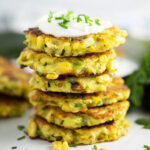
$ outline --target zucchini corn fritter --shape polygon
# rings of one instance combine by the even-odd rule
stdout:
[[[123,119],[127,111],[129,106],[129,102],[127,101],[122,101],[124,102],[119,102],[114,104],[101,107],[93,108],[91,108],[84,112],[73,113],[69,112],[65,112],[58,108],[50,106],[41,105],[41,106],[39,105],[35,107],[35,115],[37,115],[45,119],[50,123],[56,124],[56,125],[71,129],[76,128],[80,128],[86,126],[93,126],[105,123],[106,122],[112,121],[115,120]]]
[[[126,135],[128,130],[127,129],[129,126],[129,122],[125,120],[118,120],[107,123],[100,125],[88,128],[86,127],[79,129],[66,129],[49,123],[43,119],[39,118],[41,117],[34,116],[29,122],[28,127],[26,131],[29,136],[29,137],[34,138],[39,137],[43,139],[45,139],[49,141],[54,141],[59,140],[66,141],[70,144],[92,144],[96,143],[101,142],[111,141],[119,139],[120,137]]]
[[[2,57],[0,57],[0,93],[1,93],[13,96],[21,96],[26,97],[26,96],[29,91],[28,81],[30,77],[30,75],[23,71],[19,69],[13,64],[6,59]]]
[[[112,76],[106,73],[103,74],[98,76],[82,77],[65,77],[61,79],[51,80],[49,80],[33,72],[32,77],[30,81],[30,84],[33,89],[38,89],[43,91],[46,92],[50,91],[55,92],[75,93],[92,93],[102,91],[106,91],[108,86],[109,86],[112,80]]]
[[[119,101],[123,101],[129,98],[130,90],[124,84],[124,83],[123,79],[119,78],[114,78],[110,86],[108,87],[106,92],[102,92],[91,94],[71,94],[59,93],[47,92],[43,92],[38,90],[34,90],[30,92],[29,97],[30,102],[34,107],[38,105],[52,106],[61,108],[63,111],[68,112],[74,112],[72,113],[80,112],[84,112],[88,110],[88,108],[90,108],[105,105],[109,105],[115,103]]]
[[[100,33],[77,37],[56,37],[42,33],[38,28],[30,28],[29,30],[25,31],[26,41],[23,43],[26,45],[30,48],[34,49],[36,51],[43,51],[47,53],[48,55],[53,56],[61,57],[68,56],[75,56],[84,55],[88,53],[95,53],[104,52],[108,50],[118,46],[124,43],[125,42],[125,38],[127,35],[126,31],[121,30],[114,26],[113,27],[105,29]]]
[[[97,75],[103,73],[104,71],[113,72],[116,70],[113,67],[113,61],[116,55],[114,50],[111,50],[107,52],[100,54],[94,54],[82,57],[71,57],[63,58],[53,57],[49,56],[44,53],[42,53],[36,52],[30,49],[26,48],[27,49],[24,49],[20,56],[17,62],[23,66],[29,66],[41,75],[46,75],[44,76],[48,79],[56,79],[61,75],[72,75],[77,77],[93,75]]]
[[[11,96],[8,96],[0,94],[0,117],[10,117],[21,116],[30,106],[30,105],[24,98],[20,98]]]

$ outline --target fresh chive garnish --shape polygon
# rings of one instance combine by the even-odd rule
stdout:
[[[17,138],[17,140],[20,140],[25,139],[25,136],[24,136]]]
[[[48,19],[49,24],[50,23],[53,17],[53,13],[54,12],[50,11]]]
[[[89,26],[92,26],[92,23],[90,21]]]
[[[75,107],[81,107],[83,105],[81,104],[75,104]]]
[[[18,130],[23,131],[21,130],[25,129],[25,126],[21,125],[19,125],[17,126]]]
[[[101,25],[99,21],[101,21],[99,19],[95,19],[95,23],[100,26]]]
[[[144,145],[144,147],[146,150],[150,150],[150,146],[146,145]]]
[[[86,24],[89,24],[87,25],[92,26],[93,24],[92,22],[94,21],[94,20],[93,20],[88,16],[84,14],[80,14],[76,17],[71,14],[75,13],[72,11],[68,11],[67,14],[63,14],[60,16],[54,17],[55,20],[59,20],[62,22],[58,22],[58,25],[65,29],[68,29],[67,23],[71,21],[69,20],[77,20],[75,21],[80,22],[84,20]],[[53,14],[55,13],[51,12],[49,13],[48,22],[50,23],[53,17]],[[101,25],[99,19],[95,19],[95,23],[96,24],[100,26]]]
[[[68,25],[67,27],[63,22],[62,22],[58,23],[58,24],[65,29],[68,29]]]
[[[69,144],[70,147],[75,147],[77,145],[73,144]]]
[[[13,146],[13,147],[10,148],[12,149],[17,149],[17,146]]]
[[[98,150],[98,148],[95,144],[93,147],[94,150]]]
[[[66,14],[67,18],[68,18],[72,17],[70,16],[75,12],[71,11],[68,11],[67,16]]]

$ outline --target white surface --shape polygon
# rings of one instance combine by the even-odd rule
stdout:
[[[11,146],[15,146],[19,147],[16,149],[21,150],[52,150],[51,144],[49,142],[38,139],[31,140],[26,135],[26,138],[20,141],[17,141],[17,138],[24,135],[23,131],[19,131],[17,128],[18,125],[23,125],[27,126],[28,119],[32,116],[33,111],[28,111],[25,116],[20,118],[0,119],[0,150],[11,150]],[[104,143],[96,144],[98,148],[106,148],[109,150],[144,150],[143,145],[150,145],[150,130],[146,129],[142,129],[142,127],[138,125],[137,125],[133,122],[138,118],[149,118],[150,114],[141,112],[140,110],[135,110],[133,111],[128,113],[127,118],[130,122],[130,126],[128,135],[119,139],[118,141]],[[70,150],[92,150],[93,145],[89,145],[87,146],[78,146],[74,148],[70,148]]]
[[[49,16],[48,14],[40,19],[38,20],[36,25],[43,33],[48,34],[55,35],[53,36],[60,37],[76,37],[90,34],[95,33],[102,32],[104,29],[112,27],[112,23],[109,21],[103,20],[102,18],[98,18],[99,19],[99,23],[102,25],[98,25],[95,23],[95,19],[98,19],[96,18],[92,18],[90,15],[90,19],[93,21],[91,27],[88,22],[87,24],[83,16],[79,17],[83,20],[79,22],[77,22],[77,18],[79,14],[76,14],[76,12],[70,15],[70,22],[69,22],[65,25],[69,28],[67,29],[65,29],[58,24],[62,22],[62,20],[56,20],[55,17],[61,17],[63,15],[67,15],[68,11],[66,10],[62,10],[60,11],[52,11],[53,13],[51,21],[52,22],[48,22],[48,18]]]

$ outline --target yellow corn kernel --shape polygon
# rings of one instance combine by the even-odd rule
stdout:
[[[37,39],[37,44],[38,48],[42,49],[44,44],[44,38],[42,36],[38,36]]]
[[[59,63],[59,68],[58,69],[62,72],[69,72],[67,71],[71,70],[72,65],[68,62],[63,62]]]
[[[65,141],[63,142],[59,141],[54,141],[53,143],[52,141],[52,146],[54,150],[69,150],[69,147],[67,142]]]
[[[59,75],[55,73],[50,73],[46,75],[46,78],[49,79],[57,79]]]
[[[108,149],[102,148],[98,149],[101,150],[106,150]]]
[[[112,73],[116,71],[116,66],[114,62],[114,60],[113,62],[112,60],[108,62],[107,66],[107,70]]]
[[[28,134],[31,138],[32,136],[32,138],[37,136],[37,126],[36,122],[32,119],[30,121],[29,119],[28,126],[28,130],[27,128]]]

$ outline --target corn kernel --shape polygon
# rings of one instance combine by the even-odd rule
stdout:
[[[28,135],[31,137],[36,137],[37,136],[36,132],[37,134],[37,126],[36,122],[32,119],[30,121],[29,119],[28,126],[28,130],[27,128],[28,132]]]
[[[63,72],[67,72],[67,71],[71,70],[71,66],[73,66],[68,62],[61,62],[63,63],[59,63],[59,70]]]
[[[49,79],[57,79],[59,75],[55,73],[50,73],[46,75],[46,78]]]
[[[56,150],[69,150],[69,147],[67,142],[65,141],[63,142],[59,141],[56,141],[52,142],[53,149]]]

